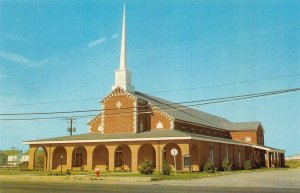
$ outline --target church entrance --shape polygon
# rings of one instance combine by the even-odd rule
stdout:
[[[120,145],[116,148],[115,153],[115,160],[114,164],[115,170],[131,170],[131,151],[128,145]]]

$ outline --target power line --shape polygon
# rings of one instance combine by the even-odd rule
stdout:
[[[292,89],[280,90],[275,91],[260,93],[251,94],[235,96],[226,97],[211,99],[193,101],[189,101],[190,103],[194,103],[196,102],[198,103],[184,106],[170,106],[167,108],[160,108],[160,110],[177,110],[186,109],[190,107],[197,106],[207,105],[212,104],[236,101],[248,99],[261,97],[274,95],[292,92],[296,92],[300,90],[300,88],[296,88]],[[56,119],[69,118],[67,117],[61,116],[63,117],[48,117],[28,118],[18,118],[0,119],[0,120],[5,121],[16,121],[21,120],[19,121],[26,120],[41,120]],[[103,115],[108,116],[117,116],[126,115],[134,113],[141,114],[152,113],[152,111],[144,110],[140,111],[135,111],[116,113],[106,113]],[[97,116],[98,115],[76,115],[72,117],[79,118],[81,118]],[[179,105],[184,103],[172,103]],[[88,110],[84,111],[86,112],[91,112]],[[160,104],[163,105],[168,105],[166,104]],[[23,115],[21,114],[16,114],[19,115]],[[160,105],[156,105],[154,106],[158,106]],[[103,110],[99,110],[97,111],[101,111]],[[171,105],[171,103],[168,104]],[[54,112],[49,112],[52,113]]]
[[[266,78],[258,79],[247,80],[241,81],[224,83],[207,85],[196,87],[185,88],[179,89],[168,90],[162,91],[146,92],[146,94],[153,94],[166,93],[177,92],[193,90],[201,89],[206,88],[216,87],[233,85],[238,84],[244,84],[262,81],[280,79],[284,78],[300,76],[300,73],[295,73],[297,74],[292,74],[280,76],[275,76]],[[67,103],[76,102],[92,101],[99,100],[98,98],[97,98],[88,98],[84,99],[76,99],[72,100],[54,101],[46,102],[34,103],[16,104],[4,105],[0,105],[0,107],[20,106],[42,105],[53,104]]]

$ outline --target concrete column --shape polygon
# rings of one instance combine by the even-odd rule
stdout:
[[[93,170],[92,165],[93,157],[93,153],[95,146],[85,146],[87,153],[87,163],[86,170],[91,171]]]
[[[131,168],[132,172],[137,172],[138,170],[138,151],[140,147],[140,145],[129,145],[129,146],[131,150],[131,156],[132,154],[131,161]]]
[[[29,151],[29,159],[28,168],[29,170],[33,170],[34,168],[34,154],[36,150],[36,147],[35,146],[31,146],[30,144]]]
[[[72,157],[74,156],[72,156],[74,148],[75,147],[65,147],[67,154],[67,168],[65,169],[70,170],[72,170],[72,160],[73,162]]]
[[[109,157],[109,161],[108,168],[110,171],[114,171],[115,161],[115,150],[117,146],[115,145],[107,145],[106,148],[107,146]]]

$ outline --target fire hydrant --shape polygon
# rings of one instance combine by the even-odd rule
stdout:
[[[99,168],[96,168],[95,172],[96,170],[96,177],[99,177],[100,173],[100,172]]]

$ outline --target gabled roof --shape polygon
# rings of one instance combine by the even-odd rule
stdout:
[[[140,99],[147,101],[175,119],[207,126],[216,128],[229,130],[236,131],[257,130],[260,124],[262,123],[258,122],[231,122],[224,118],[217,116],[185,106],[181,105],[182,104],[175,103],[156,97],[136,91],[135,93],[130,93]]]
[[[135,93],[131,93],[139,99],[141,99],[147,101],[153,105],[154,106],[166,113],[175,119],[198,124],[221,129],[226,129],[220,123],[228,122],[229,124],[229,121],[223,118],[207,113],[194,109],[182,105],[177,103],[172,102],[156,97],[136,91]]]
[[[261,124],[261,122],[232,122],[228,123],[222,123],[224,127],[226,127],[228,130],[233,131],[256,131],[259,127]]]
[[[141,100],[146,101],[152,105],[156,108],[160,110],[176,120],[183,121],[200,125],[211,127],[218,129],[222,129],[232,131],[240,131],[257,130],[259,125],[262,123],[258,122],[231,122],[224,118],[214,115],[201,111],[176,103],[140,92],[136,91],[134,92],[130,92],[126,91],[120,87],[118,87],[115,89],[102,100],[102,102],[112,95],[113,92],[123,92],[133,98]],[[96,118],[99,116],[97,116],[88,123],[88,124]]]

